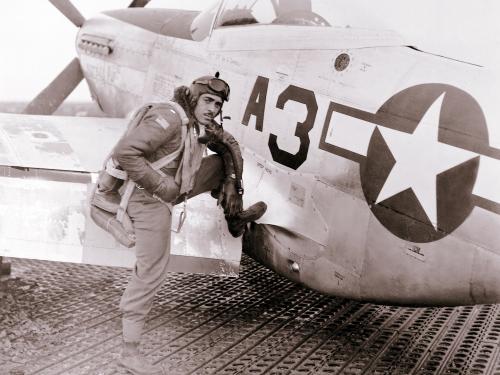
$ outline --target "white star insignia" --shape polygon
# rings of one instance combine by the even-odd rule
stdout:
[[[396,161],[377,198],[376,203],[381,202],[409,188],[412,189],[433,226],[437,230],[437,218],[436,175],[469,160],[477,156],[477,154],[463,149],[438,142],[439,119],[442,102],[445,94],[444,92],[429,108],[412,134],[396,131],[383,127],[378,127]]]

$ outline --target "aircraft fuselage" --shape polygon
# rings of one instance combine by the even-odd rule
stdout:
[[[246,240],[246,251],[264,264],[285,276],[325,293],[363,300],[394,304],[455,305],[499,302],[500,295],[500,249],[497,232],[500,227],[500,142],[499,111],[493,93],[498,81],[496,75],[480,67],[424,53],[395,43],[385,34],[371,35],[351,29],[326,29],[279,26],[252,28],[215,29],[207,39],[198,41],[156,33],[106,15],[88,20],[80,31],[77,42],[82,69],[93,94],[103,110],[113,116],[124,116],[145,102],[169,100],[175,87],[189,84],[194,78],[218,71],[231,86],[231,99],[224,107],[224,114],[232,117],[223,123],[244,148],[248,173],[245,182],[249,196],[263,194],[269,197],[270,223],[255,227]]]

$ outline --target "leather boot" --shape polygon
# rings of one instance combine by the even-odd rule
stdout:
[[[238,237],[242,235],[245,231],[247,224],[256,220],[263,216],[267,209],[267,206],[264,202],[260,201],[251,206],[247,209],[243,211],[232,217],[226,216],[226,219],[228,226],[229,231],[233,237]]]
[[[161,375],[166,374],[161,366],[152,364],[146,359],[144,355],[139,352],[138,348],[139,344],[137,343],[124,342],[122,352],[120,357],[117,361],[118,365],[126,369],[130,374],[137,375]]]

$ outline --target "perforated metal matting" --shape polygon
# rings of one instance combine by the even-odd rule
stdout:
[[[367,304],[321,295],[282,278],[244,256],[239,279],[171,273],[157,297],[149,319],[142,349],[151,361],[162,364],[169,374],[478,374],[500,374],[500,305],[451,308],[401,308]],[[0,282],[0,374],[89,374],[126,374],[116,367],[115,361],[119,353],[121,337],[120,315],[117,306],[130,272],[126,269],[12,259],[12,278]]]

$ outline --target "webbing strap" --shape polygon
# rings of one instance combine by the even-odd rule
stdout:
[[[189,119],[186,114],[183,108],[177,103],[172,101],[168,101],[167,103],[173,107],[178,115],[180,116],[182,124],[185,125],[186,125],[189,123]]]
[[[178,155],[182,152],[184,145],[184,141],[187,131],[186,127],[184,126],[182,127],[181,136],[181,142],[179,148],[170,154],[166,155],[163,157],[152,163],[147,162],[153,169],[158,171],[159,170],[177,158]]]
[[[187,218],[187,196],[184,197],[183,207],[179,217],[179,221],[178,224],[177,229],[170,229],[175,233],[180,233],[181,230],[186,218]],[[169,207],[169,208],[172,213],[172,208],[174,207]]]
[[[126,183],[124,192],[121,199],[120,204],[118,208],[116,216],[117,220],[121,223],[123,223],[123,219],[131,196],[135,187],[135,182],[129,179]]]
[[[107,173],[114,177],[122,180],[126,180],[128,177],[127,172],[121,169],[116,168],[115,165],[114,161],[111,157],[107,160],[106,164],[105,169]]]
[[[175,159],[180,153],[182,151],[182,147],[172,153],[165,156],[152,163],[148,161],[146,161],[151,168],[159,172],[161,175],[166,175],[159,170],[166,166],[170,163],[174,161]],[[127,180],[128,176],[127,172],[121,169],[116,168],[113,158],[109,158],[106,164],[105,171],[110,175],[116,178],[123,180]]]

